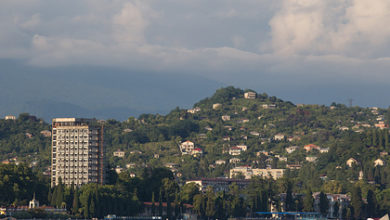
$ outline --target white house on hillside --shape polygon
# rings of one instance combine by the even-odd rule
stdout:
[[[359,162],[357,160],[353,158],[349,158],[346,162],[346,163],[348,167],[352,167],[354,165],[352,164],[356,164]]]
[[[374,161],[374,165],[375,167],[378,166],[384,166],[384,161],[382,159],[378,158],[378,159]]]
[[[181,142],[180,148],[182,155],[189,154],[191,154],[194,149],[194,143],[190,141],[186,140],[188,141],[186,141],[182,143]]]
[[[256,93],[254,92],[248,92],[244,93],[244,98],[247,99],[255,99],[256,97]]]

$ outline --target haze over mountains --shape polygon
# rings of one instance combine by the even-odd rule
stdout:
[[[191,107],[193,103],[212,93],[223,84],[199,77],[164,74],[145,73],[141,74],[113,68],[89,67],[67,67],[41,68],[21,65],[18,61],[1,60],[0,64],[2,68],[0,76],[0,115],[13,114],[17,115],[22,112],[28,112],[43,118],[48,121],[53,117],[59,117],[74,116],[81,117],[114,118],[120,120],[124,120],[131,116],[137,116],[143,113],[166,113],[177,106],[184,107]]]
[[[382,94],[388,87],[384,84],[375,85],[367,83],[347,82],[335,80],[332,84],[328,83],[321,84],[315,77],[302,79],[290,80],[268,76],[252,76],[254,80],[243,80],[223,79],[219,81],[192,74],[187,74],[130,70],[117,68],[96,66],[38,67],[25,64],[21,61],[2,59],[0,63],[1,68],[0,75],[0,114],[4,116],[8,114],[16,115],[23,112],[27,112],[49,121],[54,117],[80,117],[113,118],[119,120],[124,120],[131,116],[137,116],[143,113],[156,113],[165,114],[176,107],[189,108],[198,101],[213,94],[215,90],[224,86],[231,85],[253,89],[260,93],[267,93],[295,103],[316,104],[322,104],[329,105],[333,102],[348,104],[348,98],[354,98],[353,105],[387,107],[386,103],[390,103],[389,97]],[[305,79],[308,83],[303,83]]]

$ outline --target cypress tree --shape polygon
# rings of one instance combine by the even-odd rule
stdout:
[[[376,130],[375,128],[372,132],[372,146],[375,146],[373,147],[377,146],[377,137]]]
[[[64,187],[61,182],[58,186],[58,188],[55,202],[57,207],[59,208],[61,207],[63,202],[64,202]]]
[[[89,207],[90,209],[91,198],[89,194],[87,201],[87,203],[83,208],[84,219],[85,218],[89,218],[90,216]]]
[[[381,131],[379,131],[378,143],[381,150],[383,147],[383,139],[384,141],[383,132]]]
[[[293,207],[294,207],[294,203],[292,193],[292,186],[291,182],[287,180],[287,181],[286,185],[287,183],[286,198],[285,203],[286,211],[292,211]]]
[[[154,212],[156,211],[155,208],[156,208],[155,205],[155,195],[153,191],[152,194],[152,204],[151,208],[152,216],[155,216],[156,213]]]
[[[375,217],[376,213],[376,208],[377,204],[374,192],[370,189],[367,193],[367,210],[366,208],[367,217]]]
[[[340,206],[339,202],[336,201],[333,206],[333,216],[334,218],[338,218],[339,216],[339,206]]]
[[[49,200],[47,200],[50,204],[52,200],[52,188],[49,188],[48,193],[48,198],[47,199]]]
[[[91,198],[89,208],[89,217],[95,217],[96,215],[96,202],[94,196],[91,196]]]
[[[174,203],[175,209],[174,207],[175,215],[175,219],[177,219],[178,218],[180,214],[179,194],[176,190]]]
[[[313,198],[311,189],[308,189],[305,194],[304,198],[303,199],[303,211],[306,212],[311,212],[315,209],[313,209],[314,200]]]
[[[320,213],[324,216],[326,217],[328,212],[329,206],[329,202],[325,193],[321,192],[319,196],[320,198],[319,197],[320,202],[319,200],[319,205]]]
[[[206,216],[210,218],[214,217],[216,213],[215,206],[215,199],[214,199],[212,194],[213,194],[210,190],[207,194],[206,210],[205,211]]]
[[[375,169],[374,174],[374,180],[376,184],[381,184],[382,180],[381,182],[381,177],[380,166],[377,166],[373,169]]]
[[[80,207],[78,206],[80,206],[79,201],[79,193],[77,188],[75,192],[75,194],[74,192],[72,207],[72,212],[74,215],[78,214],[78,211]]]
[[[158,206],[159,216],[161,216],[162,218],[163,214],[163,210],[162,197],[162,193],[160,188],[159,199],[159,208]]]
[[[353,188],[352,193],[351,203],[353,210],[353,214],[356,219],[360,219],[362,216],[363,203],[362,198],[361,191],[360,187],[357,186]]]

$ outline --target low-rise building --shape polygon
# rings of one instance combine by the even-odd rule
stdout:
[[[329,152],[329,148],[321,148],[319,149],[320,153],[328,153]]]
[[[203,154],[203,150],[200,148],[195,148],[191,153],[192,155],[196,157],[197,156],[199,156]]]
[[[124,133],[129,133],[133,132],[133,130],[129,128],[126,128],[124,129],[123,130]]]
[[[385,123],[384,121],[381,121],[376,124],[375,125],[376,128],[384,129],[390,127],[386,124]]]
[[[352,167],[353,165],[354,163],[355,165],[359,163],[358,162],[357,160],[353,158],[349,158],[346,162],[346,164],[348,167]]]
[[[320,147],[314,144],[307,144],[309,145],[305,145],[304,148],[306,151],[307,152],[309,152],[315,149],[316,150],[320,150]]]
[[[229,155],[236,156],[241,154],[242,149],[238,147],[231,147],[229,150]]]
[[[123,168],[122,168],[118,166],[114,169],[117,174],[120,174],[123,170]]]
[[[222,118],[221,119],[224,121],[228,121],[232,118],[228,115],[224,115],[220,117]]]
[[[126,164],[126,166],[127,169],[132,169],[136,168],[136,164],[134,163],[130,163]]]
[[[384,161],[381,159],[379,158],[374,161],[374,165],[375,167],[378,166],[384,166]]]
[[[288,169],[292,169],[297,170],[302,168],[302,165],[298,164],[287,164],[286,167]]]
[[[247,146],[242,144],[240,145],[235,146],[241,149],[241,151],[247,151]]]
[[[190,141],[186,140],[188,141],[186,141],[182,143],[181,142],[180,148],[181,152],[183,155],[187,154],[191,154],[195,147],[194,143]]]
[[[43,130],[39,133],[43,136],[46,137],[51,137],[51,131],[47,130]]]
[[[198,107],[196,107],[192,109],[188,109],[187,112],[193,114],[194,114],[201,111],[202,110]]]
[[[348,131],[349,129],[349,128],[345,126],[341,126],[340,128],[339,126],[339,130],[344,131]]]
[[[306,161],[311,162],[316,162],[317,158],[316,156],[308,156],[304,159],[306,159]]]
[[[249,185],[250,181],[250,180],[222,178],[202,178],[198,179],[190,180],[186,181],[186,184],[194,183],[199,187],[199,191],[203,191],[204,193],[208,187],[212,187],[215,193],[216,192],[225,191],[225,192],[229,191],[229,186],[234,183],[234,184],[238,185],[240,189],[244,188]]]
[[[230,160],[229,158],[229,163],[231,163],[235,164],[241,162],[241,159],[237,158],[231,158]]]
[[[216,110],[221,108],[222,106],[222,104],[218,103],[216,103],[212,105],[213,110]]]
[[[12,115],[7,115],[7,117],[6,115],[4,119],[7,120],[16,120],[16,116]]]
[[[243,175],[245,178],[246,179],[251,179],[253,175],[254,176],[259,176],[263,178],[269,178],[278,179],[282,177],[283,177],[285,169],[274,169],[270,168],[262,169],[254,169],[249,166],[241,166],[237,167],[230,169],[230,178],[232,178],[239,175]]]
[[[275,135],[274,136],[274,140],[279,141],[281,141],[285,139],[285,135],[280,133],[279,133]]]
[[[292,146],[285,148],[285,149],[288,154],[289,154],[297,150],[298,148],[299,150],[299,146]]]
[[[244,94],[244,98],[247,99],[256,99],[256,93],[254,92],[247,92],[245,93]]]
[[[224,160],[216,160],[215,163],[217,165],[222,165],[226,164],[226,161]]]
[[[276,108],[276,104],[262,104],[262,108],[265,109],[275,109]]]
[[[113,156],[116,157],[123,158],[125,156],[125,152],[118,149],[118,150],[113,152]]]

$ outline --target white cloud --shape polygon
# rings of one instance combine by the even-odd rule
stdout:
[[[277,53],[288,55],[292,54],[309,55],[317,55],[336,54],[355,57],[368,57],[389,56],[390,54],[383,48],[388,48],[390,36],[390,26],[385,25],[390,18],[390,2],[386,0],[371,1],[367,0],[347,0],[333,1],[311,0],[295,0],[297,1],[284,0],[282,7],[274,16],[270,21],[271,33],[272,50]]]
[[[234,0],[220,0],[213,2],[203,0],[189,0],[184,2],[179,0],[158,1],[114,0],[81,0],[72,5],[67,1],[60,1],[59,6],[46,0],[35,0],[34,4],[16,4],[12,1],[1,2],[5,5],[0,11],[0,28],[7,31],[0,32],[0,58],[24,58],[31,64],[43,66],[83,64],[88,65],[100,65],[160,71],[176,71],[185,74],[201,74],[207,77],[228,82],[245,81],[255,83],[268,74],[282,78],[326,75],[326,77],[353,76],[370,80],[374,80],[367,72],[374,74],[382,81],[390,78],[387,72],[389,52],[390,26],[386,25],[390,18],[390,2],[383,0],[370,1],[366,0],[285,0],[265,1],[243,0],[239,2]],[[259,44],[265,49],[257,50]]]

